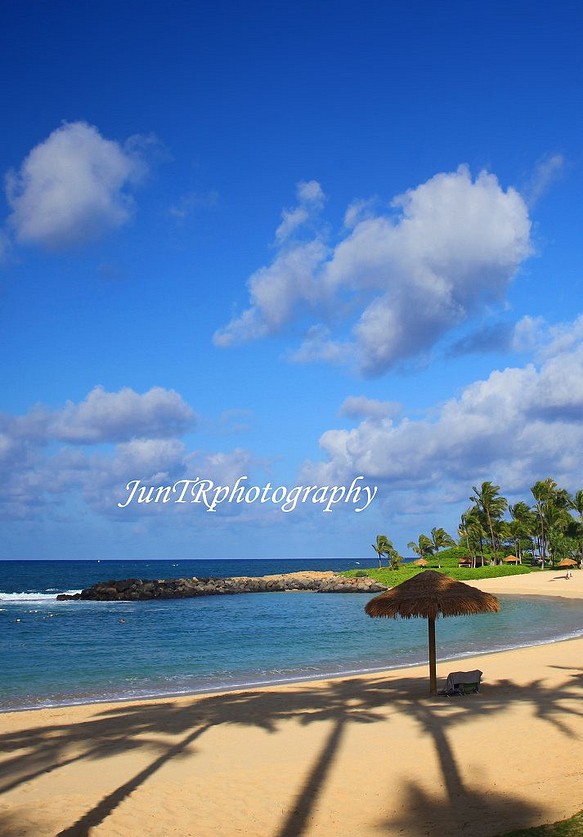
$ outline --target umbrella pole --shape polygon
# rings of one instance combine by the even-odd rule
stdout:
[[[437,694],[436,660],[435,624],[435,618],[428,617],[428,633],[429,655],[430,694],[432,696]]]

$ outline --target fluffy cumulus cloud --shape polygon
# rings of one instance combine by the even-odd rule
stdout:
[[[467,500],[468,487],[481,480],[493,479],[509,491],[527,492],[535,480],[551,475],[571,491],[580,487],[583,464],[583,337],[579,336],[576,348],[570,340],[581,331],[578,322],[563,332],[563,343],[569,343],[568,351],[557,350],[538,365],[493,371],[487,379],[477,381],[466,388],[459,397],[447,401],[433,419],[420,420],[367,417],[351,430],[328,430],[319,440],[327,461],[307,464],[305,473],[309,478],[330,481],[346,480],[356,473],[385,484],[388,492],[414,489],[421,494],[436,484],[459,500]]]
[[[320,267],[330,252],[319,234],[305,239],[305,232],[313,233],[317,218],[325,200],[320,184],[316,181],[302,181],[297,186],[297,206],[282,211],[282,220],[276,231],[277,255],[271,265],[261,268],[250,277],[248,284],[252,305],[224,328],[217,331],[213,338],[215,345],[226,347],[275,334],[284,329],[294,317],[317,307],[321,293],[316,278]]]
[[[83,122],[64,123],[31,151],[23,162],[19,170],[8,174],[6,180],[6,194],[13,213],[9,217],[9,227],[19,242],[39,245],[53,249],[67,248],[95,238],[107,231],[122,226],[130,219],[134,206],[130,190],[143,175],[145,166],[139,144],[131,140],[124,145],[104,138],[95,127]]]
[[[12,417],[0,414],[0,431],[8,432],[13,439],[34,444],[43,444],[55,441],[84,444],[109,443],[128,441],[137,438],[167,438],[181,435],[194,427],[197,418],[194,412],[176,391],[154,387],[141,396],[130,388],[123,388],[117,392],[107,392],[102,386],[96,386],[80,404],[69,401],[59,410],[51,411],[39,404],[24,416]]]
[[[388,212],[376,213],[371,202],[359,201],[347,209],[345,227],[339,242],[331,248],[321,230],[308,241],[293,234],[308,216],[306,200],[284,217],[276,236],[281,246],[272,264],[257,271],[249,280],[250,306],[214,336],[216,344],[226,346],[277,333],[295,323],[307,326],[307,338],[292,357],[297,361],[322,360],[355,364],[363,375],[377,376],[399,363],[426,353],[447,331],[463,323],[491,303],[501,301],[515,273],[531,252],[529,215],[525,201],[515,189],[503,189],[495,176],[484,171],[474,180],[464,165],[455,172],[439,174],[394,199]],[[319,208],[324,198],[312,187]]]
[[[121,510],[116,504],[127,498],[126,485],[134,479],[147,486],[171,485],[178,480],[212,479],[217,484],[231,484],[240,476],[266,466],[244,449],[206,452],[190,450],[181,437],[193,428],[196,418],[194,411],[176,392],[156,386],[142,395],[129,388],[109,393],[101,387],[96,387],[79,403],[68,402],[59,410],[51,411],[39,404],[23,416],[0,415],[0,465],[3,475],[3,490],[0,499],[0,519],[41,519],[46,513],[64,520],[67,504],[76,510],[82,505],[103,517],[122,521],[158,516],[169,508],[157,505],[137,505]],[[182,507],[170,507],[177,515]]]
[[[76,404],[68,401],[63,409],[50,418],[49,431],[54,438],[63,441],[87,443],[126,441],[135,438],[165,438],[180,435],[193,427],[196,415],[177,392],[156,386],[141,396],[130,388],[124,388],[113,394],[98,386],[91,391],[83,402]]]
[[[68,401],[61,410],[51,411],[39,404],[23,416],[0,415],[0,462],[5,478],[0,505],[0,515],[7,517],[27,517],[40,507],[50,504],[49,495],[56,496],[80,486],[103,484],[103,473],[106,469],[114,480],[139,467],[146,477],[160,473],[177,473],[185,469],[184,461],[179,467],[176,462],[185,456],[184,446],[177,438],[192,428],[195,422],[195,414],[177,392],[156,387],[141,395],[128,388],[112,393],[96,386],[78,405]],[[91,446],[104,443],[117,444],[114,455],[99,456],[91,451]]]
[[[215,345],[226,347],[278,333],[291,321],[293,317],[314,308],[318,303],[320,292],[315,276],[328,251],[323,241],[316,239],[281,251],[270,266],[262,268],[251,277],[249,284],[252,305],[222,329],[216,332],[214,336]]]
[[[93,509],[106,516],[119,517],[117,503],[122,501],[127,495],[125,488],[129,481],[139,479],[146,485],[166,485],[184,477],[186,470],[187,448],[181,440],[170,438],[140,438],[118,444],[112,454],[99,453],[88,457],[86,463],[86,470],[81,488],[85,502]],[[138,507],[130,510],[130,514],[140,513],[150,507]]]
[[[290,237],[297,229],[311,220],[324,203],[325,197],[320,185],[317,181],[302,181],[297,186],[298,205],[294,208],[282,210],[282,220],[276,231],[276,241],[280,244]]]

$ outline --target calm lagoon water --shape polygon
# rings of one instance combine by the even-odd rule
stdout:
[[[78,562],[0,562],[0,657],[2,661],[0,709],[4,711],[20,708],[190,693],[377,670],[427,662],[427,628],[425,620],[370,619],[363,610],[370,596],[361,594],[268,593],[129,603],[57,602],[55,596],[107,578],[253,575],[309,569],[354,569],[355,560],[317,560],[286,561]],[[583,635],[582,604],[577,600],[503,595],[501,613],[437,620],[438,658],[443,661],[484,652],[563,639]]]

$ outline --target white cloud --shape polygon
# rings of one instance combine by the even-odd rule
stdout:
[[[154,387],[141,396],[130,388],[124,388],[115,393],[108,392],[98,385],[88,395],[84,401],[78,404],[69,401],[62,410],[52,416],[48,433],[54,438],[63,441],[82,443],[115,442],[139,438],[161,438],[180,435],[193,427],[196,415],[176,391]]]
[[[525,316],[515,324],[512,339],[512,347],[515,351],[532,352],[539,360],[543,360],[571,352],[576,351],[583,340],[583,314],[581,314],[571,323],[562,323],[551,325],[541,316],[535,317]]]
[[[580,314],[573,324],[561,324],[549,327],[548,331],[549,339],[548,345],[539,347],[545,356],[552,356],[561,353],[567,353],[577,348],[580,343],[583,339],[583,314]]]
[[[366,420],[352,430],[327,430],[319,441],[327,461],[307,464],[306,473],[312,480],[345,480],[357,474],[385,483],[389,493],[414,489],[421,493],[435,486],[465,502],[468,487],[482,479],[492,479],[506,490],[523,490],[550,473],[561,484],[573,490],[580,487],[580,475],[583,468],[583,339],[580,335],[577,347],[553,355],[541,364],[495,371],[490,376],[467,387],[459,397],[447,401],[433,419],[394,421],[389,417],[375,421]],[[570,329],[574,340],[580,327],[576,321]]]
[[[256,272],[249,281],[249,287],[252,306],[235,318],[223,329],[216,332],[213,338],[215,344],[224,347],[277,333],[295,316],[300,316],[306,307],[315,305],[319,290],[314,278],[314,273],[325,257],[327,251],[324,243],[316,239],[306,244],[299,244],[278,254],[273,264]]]
[[[62,496],[81,492],[87,502],[103,508],[107,508],[123,479],[148,478],[174,473],[179,474],[187,469],[185,446],[175,438],[193,427],[196,415],[176,392],[156,387],[141,395],[126,387],[115,393],[106,392],[102,387],[95,387],[81,403],[68,402],[60,411],[50,411],[39,404],[23,416],[0,415],[0,463],[4,476],[3,488],[0,497],[0,518],[20,519],[40,516],[45,508],[55,506]],[[113,455],[90,455],[82,446],[120,442]]]
[[[374,208],[376,201],[373,199],[360,199],[352,202],[348,207],[344,216],[344,226],[348,228],[352,228],[362,221],[374,217]]]
[[[282,211],[282,221],[276,231],[276,240],[280,243],[289,237],[297,228],[308,220],[309,216],[308,210],[304,206],[300,206],[293,209]]]
[[[536,352],[540,345],[546,341],[548,330],[546,323],[542,317],[531,317],[527,315],[517,322],[514,328],[511,340],[512,347],[515,351],[526,352]]]
[[[107,392],[102,386],[96,386],[80,404],[68,401],[61,410],[51,411],[38,404],[24,416],[14,417],[0,413],[0,439],[2,432],[14,442],[37,445],[58,441],[79,444],[93,444],[122,442],[134,439],[147,439],[168,438],[181,435],[192,429],[196,421],[196,415],[190,406],[174,391],[155,386],[142,395],[127,387],[115,392]]]
[[[174,504],[135,504],[120,511],[117,504],[126,500],[128,496],[126,487],[129,482],[138,479],[145,486],[170,486],[179,480],[211,479],[217,485],[233,485],[239,477],[250,473],[257,463],[253,456],[246,450],[238,448],[231,451],[215,452],[190,452],[182,442],[176,439],[137,439],[117,446],[112,454],[99,454],[88,458],[83,479],[80,483],[85,502],[98,513],[124,520],[153,515],[179,515],[184,513],[184,508]],[[203,506],[188,507],[188,517],[192,519],[193,513],[207,514]],[[240,515],[242,509],[238,505],[230,511]]]
[[[395,416],[401,411],[401,406],[395,402],[381,401],[363,396],[349,396],[343,402],[340,409],[340,415],[353,419],[370,419],[374,420],[390,418]]]
[[[103,456],[102,461],[108,465],[106,470],[117,479],[122,478],[139,478],[148,483],[168,480],[184,472],[184,460],[186,449],[183,443],[175,439],[132,439],[134,440],[117,445],[113,461]]]
[[[547,192],[550,187],[561,175],[564,170],[565,164],[565,158],[560,154],[555,154],[546,156],[538,162],[530,180],[523,190],[523,193],[530,208]]]
[[[147,439],[134,441],[117,446],[113,456],[99,456],[91,465],[91,478],[85,481],[84,492],[86,502],[96,510],[119,519],[128,519],[155,514],[167,516],[184,514],[184,508],[179,505],[143,505],[135,504],[120,511],[117,504],[127,499],[126,485],[137,478],[146,486],[171,486],[178,480],[210,479],[217,485],[233,485],[240,476],[249,474],[257,463],[247,450],[239,448],[229,451],[216,452],[188,451],[184,444],[175,439]],[[207,514],[204,506],[187,506],[189,519],[197,513]],[[240,514],[242,510],[240,505],[230,509],[231,513]]]
[[[300,181],[297,187],[297,194],[300,201],[313,204],[318,208],[322,206],[325,200],[325,196],[320,184],[314,180],[309,181]]]
[[[168,485],[185,476],[187,451],[185,445],[177,439],[159,439],[137,439],[117,445],[113,454],[99,454],[87,458],[84,477],[81,486],[85,502],[94,509],[106,515],[118,515],[117,503],[127,497],[126,486],[132,480],[139,479],[146,486]],[[151,506],[137,506],[132,512],[132,516],[142,513],[151,513]],[[161,507],[153,506],[154,511],[158,512]]]
[[[540,417],[561,423],[568,422],[583,424],[583,345],[580,344],[575,350],[561,353],[550,358],[543,365],[539,378],[536,396],[527,408],[533,417]]]
[[[238,478],[243,475],[248,475],[258,462],[248,450],[237,448],[231,451],[223,451],[210,453],[206,452],[197,452],[190,455],[187,460],[189,478],[195,478],[199,477],[212,479],[216,485],[234,485]]]
[[[130,480],[140,479],[144,485],[171,485],[179,479],[209,478],[218,483],[228,484],[258,468],[263,469],[267,466],[240,447],[231,451],[191,451],[179,437],[193,426],[195,414],[177,392],[156,387],[141,395],[128,388],[112,393],[96,386],[81,403],[68,402],[62,410],[52,412],[39,405],[23,416],[0,415],[0,465],[3,475],[3,487],[0,496],[0,519],[41,519],[49,508],[51,516],[68,514],[67,505],[78,511],[80,501],[100,515],[125,519],[151,514],[152,507],[139,505],[121,515],[116,503],[126,497],[125,487]],[[160,506],[153,509],[156,515],[164,509]],[[113,448],[102,448],[103,443],[113,444]]]
[[[9,224],[19,242],[41,245],[53,249],[67,248],[97,237],[128,222],[133,212],[133,201],[128,189],[143,175],[145,167],[139,145],[132,137],[125,147],[114,141],[103,138],[96,128],[83,122],[64,123],[31,151],[23,162],[19,171],[9,173],[6,179],[7,198],[12,209]]]
[[[300,347],[296,350],[288,353],[288,358],[295,363],[325,362],[340,365],[349,364],[352,356],[352,349],[348,342],[334,341],[331,337],[330,329],[320,324],[309,328]]]
[[[473,181],[466,166],[461,166],[456,172],[438,174],[425,183],[393,199],[393,215],[373,215],[369,205],[359,202],[349,207],[343,239],[332,249],[325,246],[323,234],[317,232],[310,243],[288,241],[302,214],[283,216],[279,239],[286,238],[286,246],[276,256],[272,264],[256,272],[249,281],[250,307],[215,335],[215,342],[224,347],[282,331],[292,323],[312,318],[312,328],[304,345],[291,356],[297,360],[342,360],[357,367],[364,375],[378,376],[396,364],[427,353],[441,336],[494,302],[500,302],[522,261],[531,253],[529,216],[525,202],[514,189],[503,190],[494,175],[483,172]],[[324,341],[322,328],[333,327],[340,333]]]
[[[280,245],[284,242],[301,226],[311,219],[317,211],[322,208],[325,197],[320,185],[316,180],[306,182],[302,181],[297,186],[297,196],[299,204],[296,208],[282,210],[282,220],[276,231],[276,240]]]

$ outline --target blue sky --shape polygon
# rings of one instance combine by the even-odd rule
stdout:
[[[492,479],[510,500],[530,499],[530,485],[550,475],[571,492],[582,487],[583,431],[583,123],[581,106],[583,10],[574,2],[331,3],[41,2],[34,0],[5,10],[2,30],[2,214],[0,218],[0,338],[2,349],[0,420],[2,558],[172,558],[373,556],[370,543],[385,532],[400,550],[436,525],[455,533],[473,486]],[[225,503],[213,514],[201,504],[133,504],[120,509],[129,480],[156,487],[199,478],[231,486],[240,475],[256,486],[348,486],[358,476],[379,491],[363,512],[346,503],[329,513],[308,500],[287,514],[276,503]]]

